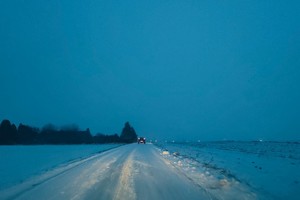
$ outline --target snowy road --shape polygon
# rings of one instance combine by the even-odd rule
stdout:
[[[43,175],[4,191],[0,192],[0,199],[29,199],[27,200],[42,199],[75,199],[98,199],[144,199],[158,200],[167,199],[216,199],[205,189],[196,184],[194,181],[176,168],[162,156],[160,151],[153,145],[149,144],[145,145],[130,144],[98,154],[80,161],[77,161],[53,170]]]

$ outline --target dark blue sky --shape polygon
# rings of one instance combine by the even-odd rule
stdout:
[[[59,126],[74,123],[84,129],[89,127],[92,132],[119,133],[125,121],[130,121],[140,135],[153,138],[210,140],[229,139],[249,139],[282,140],[300,139],[300,77],[300,1],[263,0],[232,0],[228,1],[194,0],[148,0],[114,0],[110,1],[82,0],[49,1],[41,0],[23,1],[22,0],[0,1],[0,89],[1,93],[0,106],[0,119],[8,118],[16,124],[20,122],[39,127],[51,122]]]

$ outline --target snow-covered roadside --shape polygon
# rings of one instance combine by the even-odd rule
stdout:
[[[0,146],[0,190],[11,186],[19,183],[31,177],[42,173],[64,163],[77,160],[82,159],[96,153],[120,146],[120,144],[106,144],[104,145],[54,145],[16,146]]]
[[[239,189],[245,194],[260,199],[264,198],[271,199],[298,199],[300,192],[298,188],[300,187],[300,143],[266,142],[213,142],[209,143],[165,143],[157,144],[162,150],[163,156],[175,167],[183,172],[199,185],[203,187],[213,194],[219,195],[223,193],[230,199],[230,195],[236,195]],[[164,153],[163,150],[169,150]]]

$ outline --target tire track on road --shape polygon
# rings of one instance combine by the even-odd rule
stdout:
[[[113,198],[115,200],[127,199],[134,200],[136,199],[136,195],[133,178],[134,173],[133,175],[134,170],[133,165],[133,156],[135,152],[135,151],[136,150],[132,151],[126,160],[122,168],[120,175],[119,181],[115,191],[115,194]]]

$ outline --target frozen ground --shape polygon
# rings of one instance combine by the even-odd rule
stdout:
[[[6,187],[8,187],[21,182],[35,175],[38,175],[57,166],[65,163],[70,161],[74,161],[77,159],[81,159],[95,153],[103,151],[119,146],[118,144],[110,144],[106,145],[44,145],[24,146],[20,145],[16,146],[0,146],[0,190]]]
[[[202,187],[219,198],[231,199],[239,190],[245,193],[254,193],[258,199],[299,199],[300,193],[300,142],[232,142],[213,142],[181,143],[161,143],[156,145],[162,149],[169,151],[163,156],[169,160],[172,165],[179,170],[184,171],[187,176]],[[220,189],[225,191],[220,193]],[[231,188],[230,191],[225,188]]]
[[[220,143],[167,143],[154,145],[134,144],[126,145],[87,157],[62,164],[37,176],[34,176],[19,184],[0,190],[0,199],[36,200],[59,199],[86,199],[90,200],[97,199],[134,200],[138,199],[145,200],[165,200],[187,199],[238,200],[275,199],[298,199],[299,193],[299,148],[299,143],[244,143],[238,142]]]

